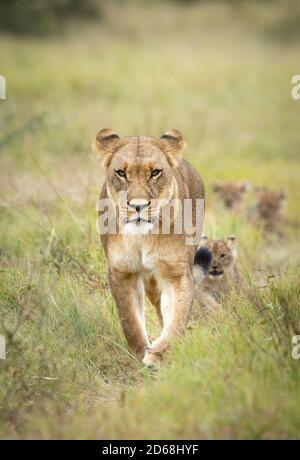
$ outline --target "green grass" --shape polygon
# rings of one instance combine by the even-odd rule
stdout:
[[[300,331],[299,246],[297,238],[300,225],[299,152],[299,102],[291,99],[291,77],[299,72],[300,37],[291,26],[300,9],[289,10],[287,2],[261,3],[203,2],[187,6],[149,2],[141,8],[133,2],[125,7],[111,5],[99,23],[69,25],[65,35],[48,37],[41,40],[1,35],[1,72],[7,79],[7,100],[0,102],[1,212],[0,333],[7,338],[7,360],[0,360],[0,437],[5,438],[259,438],[300,438],[300,362],[291,358],[291,338]],[[127,348],[107,284],[106,263],[96,230],[96,203],[103,177],[99,161],[90,148],[97,129],[110,126],[121,135],[147,134],[158,135],[170,127],[181,129],[188,143],[186,158],[201,172],[207,189],[206,235],[220,237],[235,233],[239,239],[239,263],[245,284],[239,298],[232,294],[217,317],[199,320],[195,311],[185,336],[173,344],[165,365],[153,378],[142,370]],[[211,181],[226,180],[250,180],[253,186],[265,185],[286,190],[288,198],[282,238],[264,236],[259,228],[251,226],[245,218],[246,208],[253,200],[252,192],[240,214],[227,214],[210,191]],[[147,315],[151,335],[157,334],[159,328],[149,305]]]

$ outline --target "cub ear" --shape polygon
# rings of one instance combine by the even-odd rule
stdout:
[[[232,235],[230,236],[228,236],[227,240],[227,244],[230,249],[232,249],[236,247],[238,242],[236,236]]]
[[[258,186],[254,188],[254,193],[258,195],[262,194],[268,191],[268,188],[264,186]]]
[[[222,188],[222,185],[221,184],[217,182],[213,182],[211,186],[212,187],[212,191],[215,193],[219,192]]]
[[[286,199],[286,192],[282,190],[279,192],[279,199],[283,201]]]
[[[182,152],[186,145],[182,135],[179,130],[173,129],[168,130],[160,137],[162,148],[165,153],[168,157],[169,161],[174,164],[177,164],[176,158]]]
[[[113,154],[117,150],[119,146],[120,140],[119,136],[109,128],[106,128],[99,131],[96,136],[95,142],[95,146],[98,151],[102,154],[105,167],[108,166],[111,158]]]
[[[243,192],[247,192],[251,189],[251,185],[249,181],[247,181],[243,182],[240,186],[240,191]]]
[[[202,236],[202,237],[199,243],[199,246],[203,246],[207,244],[208,240],[209,240],[207,236]]]

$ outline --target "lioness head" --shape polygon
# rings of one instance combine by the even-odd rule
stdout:
[[[237,256],[237,238],[234,236],[230,236],[226,239],[215,240],[209,239],[205,235],[200,242],[200,247],[197,252],[195,258],[195,264],[202,272],[202,274],[207,274],[210,279],[220,279],[231,267]],[[196,280],[201,279],[195,269],[196,277],[195,275]]]
[[[97,133],[95,144],[97,149],[103,157],[103,163],[106,170],[107,182],[107,194],[114,203],[118,212],[126,233],[137,234],[147,233],[152,230],[153,226],[159,215],[161,207],[167,202],[176,197],[176,183],[174,179],[174,170],[177,166],[179,156],[185,145],[182,136],[178,130],[167,130],[160,138],[150,137],[131,137],[121,138],[110,129],[103,129]]]
[[[212,188],[213,192],[217,194],[219,198],[220,198],[227,209],[232,209],[238,205],[243,199],[247,190],[248,190],[249,186],[250,185],[246,182],[243,183],[227,182],[212,183]]]

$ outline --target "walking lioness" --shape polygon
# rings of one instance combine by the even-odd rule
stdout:
[[[110,288],[116,303],[122,327],[130,348],[147,367],[159,367],[164,353],[168,349],[171,338],[183,332],[188,319],[192,303],[193,291],[192,267],[197,246],[202,234],[203,212],[198,217],[197,204],[204,201],[204,185],[198,174],[187,161],[181,159],[181,153],[186,144],[178,130],[169,130],[159,138],[151,137],[131,137],[121,138],[110,129],[104,129],[97,133],[95,144],[97,149],[101,154],[106,171],[106,179],[100,197],[100,202],[107,201],[112,205],[110,213],[117,217],[116,231],[101,232],[101,240],[108,260]],[[151,343],[148,338],[145,325],[144,306],[144,291],[154,306],[162,326],[161,335]],[[183,226],[182,231],[174,231],[185,204],[184,200],[191,203],[190,214],[193,227],[192,233]],[[174,203],[169,213],[170,231],[164,232],[164,221],[170,203]],[[126,194],[126,200],[120,200],[120,194]],[[193,236],[193,242],[187,243],[187,237]],[[103,216],[104,209],[100,208],[99,217]]]

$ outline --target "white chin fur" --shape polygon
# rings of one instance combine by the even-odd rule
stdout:
[[[203,269],[198,265],[194,265],[193,268],[192,272],[195,284],[196,283],[201,282],[205,276]]]
[[[223,274],[215,275],[210,275],[209,273],[208,277],[209,275],[209,279],[214,280],[219,280],[223,278]]]
[[[142,222],[138,224],[134,222],[130,223],[126,223],[124,227],[124,234],[129,235],[144,235],[149,234],[152,230],[153,228],[153,224],[148,222]]]

